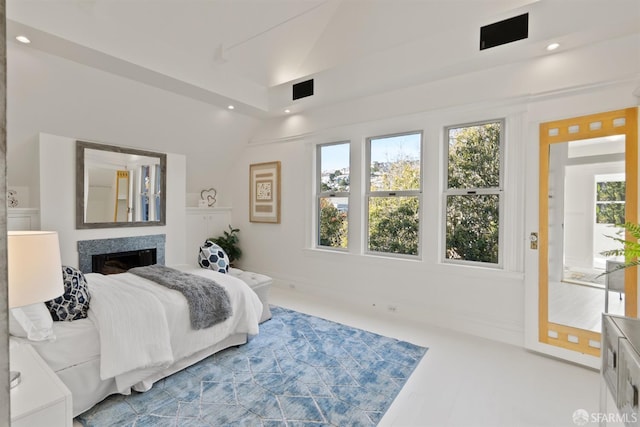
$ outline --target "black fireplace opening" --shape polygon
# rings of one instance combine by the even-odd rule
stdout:
[[[157,263],[157,257],[155,248],[123,252],[92,255],[92,272],[108,275],[126,272],[131,268],[142,266],[152,265]]]

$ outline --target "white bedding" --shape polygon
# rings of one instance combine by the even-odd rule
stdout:
[[[92,296],[88,318],[71,322],[54,322],[54,331],[57,337],[57,341],[37,343],[33,346],[67,385],[88,383],[87,370],[83,369],[83,377],[80,382],[72,378],[73,372],[84,365],[100,366],[99,378],[91,379],[100,389],[96,394],[100,399],[83,400],[82,406],[77,406],[74,400],[74,414],[87,409],[108,394],[115,392],[128,394],[131,388],[144,391],[157,379],[206,356],[208,351],[218,351],[226,346],[239,344],[242,335],[256,335],[259,330],[258,324],[262,310],[262,303],[248,285],[235,277],[200,268],[190,268],[181,270],[209,278],[224,287],[229,296],[233,312],[231,317],[223,322],[206,329],[192,330],[187,302],[182,294],[130,273],[105,276],[91,273],[85,275]],[[149,340],[137,331],[144,331],[164,343]],[[151,354],[142,342],[147,342],[160,355]],[[76,394],[82,394],[84,390],[70,387],[75,398]],[[99,370],[92,367],[89,372]]]
[[[56,339],[49,341],[40,341],[38,342],[28,341],[44,359],[54,372],[57,372],[93,359],[99,360],[100,356],[100,347],[99,336],[96,328],[94,324],[89,318],[76,320],[71,322],[53,322],[53,331]]]
[[[96,324],[100,334],[101,349],[101,379],[115,377],[119,390],[125,390],[145,377],[146,372],[140,369],[159,367],[165,368],[174,362],[203,349],[235,333],[257,334],[262,305],[256,294],[243,282],[231,276],[206,269],[196,268],[186,272],[209,278],[225,288],[230,300],[233,315],[225,321],[209,328],[198,330],[192,330],[187,302],[182,294],[130,273],[104,276],[96,273],[85,274],[92,297],[89,318]]]
[[[92,298],[88,316],[98,328],[101,352],[100,379],[106,379],[115,377],[119,387],[127,387],[118,380],[119,376],[136,369],[155,367],[166,367],[174,361],[170,343],[169,329],[165,308],[154,293],[154,289],[144,288],[147,281],[129,273],[113,275],[103,275],[94,273],[85,275]]]

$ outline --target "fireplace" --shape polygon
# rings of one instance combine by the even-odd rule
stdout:
[[[114,253],[92,255],[92,272],[104,274],[115,274],[125,272],[131,268],[156,264],[157,260],[157,252],[155,248],[150,249],[146,249]]]
[[[78,241],[79,268],[83,273],[100,272],[104,274],[110,274],[125,271],[135,266],[155,264],[165,265],[165,244],[166,238],[164,234],[150,235],[103,239]],[[108,272],[101,271],[106,265]],[[94,262],[94,256],[98,260]]]

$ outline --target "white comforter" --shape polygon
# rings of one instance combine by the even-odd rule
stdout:
[[[101,356],[100,375],[102,379],[115,378],[119,390],[124,390],[143,379],[155,370],[162,369],[181,359],[213,345],[235,333],[257,334],[259,330],[258,324],[262,310],[262,304],[257,296],[246,283],[232,276],[205,269],[195,268],[184,271],[209,278],[225,288],[229,296],[234,315],[225,321],[209,328],[198,330],[191,329],[188,305],[182,294],[130,273],[125,273],[105,276],[93,273],[85,274],[92,297],[88,316],[96,325],[100,335]]]

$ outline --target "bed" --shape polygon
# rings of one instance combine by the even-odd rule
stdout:
[[[129,272],[107,276],[95,273],[84,274],[92,297],[87,318],[53,322],[54,340],[28,341],[72,392],[74,417],[90,408],[110,394],[149,390],[156,381],[195,363],[220,350],[245,343],[249,336],[259,333],[258,325],[263,309],[261,301],[246,283],[236,277],[201,268],[181,267],[182,271],[213,280],[224,288],[229,298],[232,314],[224,321],[203,329],[192,329],[187,300],[181,293]]]

